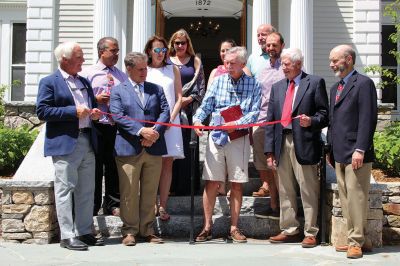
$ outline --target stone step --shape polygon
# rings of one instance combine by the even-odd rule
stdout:
[[[267,219],[260,219],[251,214],[240,215],[239,222],[239,227],[247,237],[264,239],[268,237],[279,233],[279,220]],[[155,232],[162,237],[175,238],[180,238],[185,237],[189,238],[190,234],[190,215],[171,215],[171,219],[165,222],[157,218],[154,224]],[[121,237],[121,230],[122,222],[119,217],[111,216],[96,216],[94,220],[95,229],[99,232],[106,236],[115,237]],[[230,218],[231,217],[219,214],[217,215],[213,215],[213,227],[212,231],[213,237],[226,237],[229,231],[230,225]],[[196,235],[201,231],[203,223],[203,217],[199,214],[194,217],[194,234]]]
[[[244,196],[243,198],[241,210],[241,215],[258,213],[266,211],[270,203],[270,197],[254,197]],[[173,196],[169,198],[168,203],[167,212],[172,215],[190,215],[190,209],[191,201],[190,196]],[[229,203],[229,199],[225,196],[217,197],[214,209],[214,215],[230,215]],[[202,215],[203,211],[202,196],[194,196],[194,211],[195,215]]]

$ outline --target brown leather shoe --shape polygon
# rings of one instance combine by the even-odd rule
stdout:
[[[131,234],[127,234],[127,235],[123,237],[122,244],[124,244],[126,246],[135,246],[136,244],[135,236]]]
[[[269,197],[270,195],[270,194],[269,190],[264,188],[265,187],[260,187],[258,191],[252,193],[252,196],[255,197]]]
[[[355,259],[362,258],[363,256],[362,249],[358,246],[351,245],[351,247],[350,245],[347,251],[347,258]]]
[[[207,230],[203,229],[199,235],[197,236],[195,241],[198,242],[204,242],[208,241],[212,239],[211,230]]]
[[[312,248],[317,246],[317,241],[315,237],[316,236],[306,236],[303,240],[301,244],[303,248]]]
[[[246,243],[247,241],[247,239],[240,230],[241,229],[236,228],[232,231],[231,231],[229,236],[227,237],[233,240],[233,242],[240,243]]]
[[[149,235],[145,237],[145,241],[153,244],[163,244],[164,242],[162,238],[158,237],[155,235]]]
[[[293,243],[300,242],[299,234],[293,235],[286,235],[282,233],[279,234],[275,236],[270,237],[269,240],[272,243]]]
[[[372,244],[371,240],[366,240],[364,244],[361,248],[362,252],[367,253],[372,252]],[[341,246],[335,246],[335,250],[338,252],[347,252],[349,246],[347,245],[343,245]]]

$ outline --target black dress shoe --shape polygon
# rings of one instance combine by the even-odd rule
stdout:
[[[79,240],[80,239],[74,238],[70,238],[68,239],[63,239],[60,241],[60,245],[62,248],[66,248],[70,250],[80,250],[78,251],[88,250],[88,246],[84,243]]]
[[[81,241],[87,245],[92,246],[103,246],[104,244],[104,239],[102,238],[97,238],[94,236],[90,234],[86,234],[78,237],[80,241]]]

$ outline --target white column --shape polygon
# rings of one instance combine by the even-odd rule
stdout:
[[[270,0],[253,0],[252,17],[252,29],[251,33],[252,37],[252,53],[256,51],[259,51],[260,49],[257,39],[257,29],[259,25],[264,24],[270,24],[271,22],[271,5]]]
[[[151,1],[143,0],[134,0],[133,15],[133,20],[132,43],[132,51],[139,52],[143,52],[144,47],[148,39],[151,35],[152,30],[151,27]]]
[[[299,48],[303,52],[304,58],[304,70],[309,73],[313,73],[313,0],[292,0],[290,11],[290,47],[295,48]]]
[[[98,57],[97,52],[97,44],[98,40],[104,37],[112,37],[116,38],[119,42],[120,50],[120,58],[117,64],[117,67],[121,68],[123,59],[123,57],[126,53],[126,20],[127,4],[127,0],[120,0],[116,1],[108,0],[95,0],[94,25],[93,48],[93,62],[96,62]]]

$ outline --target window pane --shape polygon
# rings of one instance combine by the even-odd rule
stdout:
[[[26,23],[14,23],[13,26],[12,57],[12,64],[25,64],[26,39]]]
[[[24,94],[25,74],[25,66],[12,66],[12,77],[13,83],[17,83],[13,85],[12,84],[11,95],[11,101],[23,101],[24,99]]]
[[[385,87],[382,91],[382,102],[385,103],[394,103],[395,105],[395,109],[397,109],[397,84],[391,83],[389,85]],[[398,71],[395,69],[394,69],[389,70],[395,74]],[[384,81],[388,81],[388,79],[384,77],[382,77],[383,82]]]

